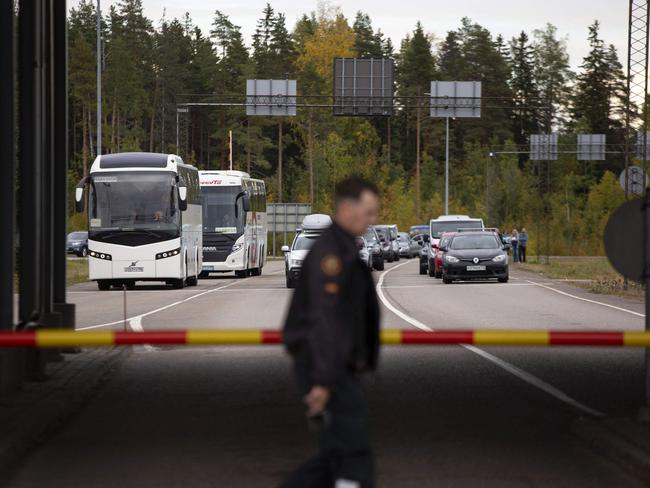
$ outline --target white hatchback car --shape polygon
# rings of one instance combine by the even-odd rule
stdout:
[[[283,246],[282,251],[285,257],[285,266],[286,288],[295,288],[298,279],[301,271],[303,261],[317,238],[332,224],[332,220],[328,215],[322,214],[312,214],[306,216],[303,220],[302,226],[298,230],[291,246]]]

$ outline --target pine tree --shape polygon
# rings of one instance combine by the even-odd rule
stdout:
[[[510,43],[510,53],[512,72],[510,84],[514,98],[514,107],[513,132],[516,144],[521,145],[526,144],[529,135],[538,132],[540,127],[540,113],[538,109],[539,103],[539,95],[534,76],[534,52],[527,35],[523,30],[517,38],[513,38]]]
[[[271,55],[270,46],[274,21],[274,11],[269,3],[267,3],[262,13],[262,18],[258,20],[256,29],[253,35],[253,41],[252,45],[253,49],[252,56],[253,63],[255,67],[255,77],[261,79],[268,79],[272,78],[271,73],[273,69],[273,61],[275,61]]]
[[[356,15],[353,29],[355,36],[355,52],[357,57],[364,58],[381,58],[383,54],[381,37],[374,33],[371,20],[368,14],[359,11]]]
[[[453,81],[454,80],[460,80],[465,69],[463,56],[461,50],[460,37],[457,31],[449,31],[445,39],[440,48],[438,58],[438,67],[441,80]]]

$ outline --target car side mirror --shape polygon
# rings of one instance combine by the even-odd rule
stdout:
[[[85,188],[88,182],[89,178],[87,176],[82,178],[78,183],[75,189],[75,210],[80,213],[84,211],[85,207],[85,197],[84,199]]]
[[[284,253],[288,253],[290,250],[289,246],[285,245],[284,244],[281,248],[281,251]]]
[[[184,179],[181,177],[179,177],[178,184],[179,207],[180,211],[187,211],[187,186]]]
[[[506,250],[510,250],[512,246],[510,245],[512,244],[504,244],[502,248],[502,249],[508,251]]]

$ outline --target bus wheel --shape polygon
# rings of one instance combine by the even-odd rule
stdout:
[[[199,278],[204,279],[209,277],[209,272],[207,271],[201,271],[199,275]]]
[[[185,285],[186,280],[181,278],[182,279],[179,279],[173,280],[172,284],[173,288],[178,289],[182,289],[186,286]]]
[[[249,274],[249,270],[239,270],[235,271],[235,276],[238,278],[246,278],[248,275]]]
[[[260,276],[262,273],[261,268],[253,268],[252,270],[251,268],[250,275],[253,276]]]
[[[97,281],[98,289],[102,291],[106,291],[110,289],[111,283],[110,285],[110,281],[104,280],[99,280]]]
[[[197,276],[190,276],[192,277],[188,277],[186,281],[188,287],[189,286],[195,286],[198,284],[198,280]]]

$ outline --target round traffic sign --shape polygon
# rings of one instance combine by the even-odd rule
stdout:
[[[617,271],[627,278],[639,282],[644,282],[643,272],[645,259],[644,252],[644,215],[643,206],[644,198],[635,198],[624,203],[612,213],[605,229],[604,238],[605,251],[610,262]]]

